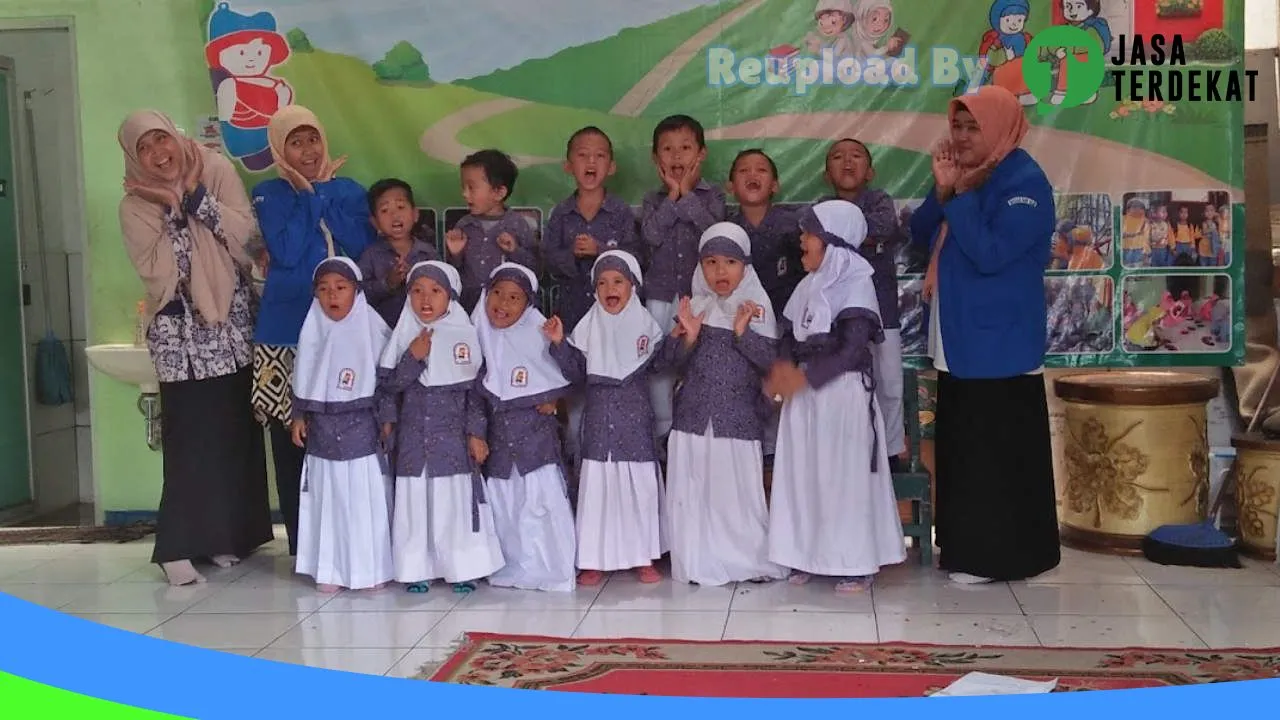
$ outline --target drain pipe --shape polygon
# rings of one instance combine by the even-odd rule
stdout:
[[[162,447],[162,427],[160,409],[160,398],[157,392],[145,392],[139,396],[137,404],[139,412],[143,415],[145,422],[146,443],[150,450],[159,452]]]

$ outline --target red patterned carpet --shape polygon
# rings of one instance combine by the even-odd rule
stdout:
[[[825,698],[919,697],[937,691],[967,673],[977,671],[1036,680],[1059,679],[1058,691],[1104,690],[1168,686],[1280,677],[1280,648],[1249,650],[1072,649],[952,646],[904,644],[817,644],[786,642],[710,642],[618,639],[598,640],[469,633],[461,648],[428,679],[448,683],[595,693],[702,697]]]

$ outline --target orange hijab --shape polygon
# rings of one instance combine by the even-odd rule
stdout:
[[[221,154],[200,146],[180,133],[170,118],[155,110],[142,110],[127,116],[118,132],[118,140],[124,155],[126,179],[138,184],[173,191],[177,199],[183,196],[183,180],[197,152],[203,160],[202,184],[219,207],[219,226],[225,246],[203,222],[193,219],[186,225],[192,241],[190,276],[187,283],[192,301],[202,320],[211,324],[225,321],[228,317],[238,272],[236,263],[245,261],[244,244],[257,228],[251,205],[241,179],[230,162]],[[147,293],[147,323],[155,312],[174,299],[180,277],[172,240],[169,234],[165,207],[131,194],[126,194],[119,206],[119,218],[125,247]],[[141,137],[154,130],[160,130],[174,137],[182,150],[180,158],[181,170],[174,182],[167,182],[146,171],[138,156],[137,145]]]
[[[985,181],[991,171],[1021,144],[1029,129],[1024,109],[1014,94],[1001,86],[983,86],[976,93],[952,99],[948,111],[949,120],[953,121],[959,111],[966,110],[973,116],[989,152],[985,159],[970,167],[964,167],[954,192],[961,193],[975,189]],[[936,290],[938,259],[948,231],[948,224],[944,221],[939,230],[939,235],[930,260],[924,284],[927,298]]]

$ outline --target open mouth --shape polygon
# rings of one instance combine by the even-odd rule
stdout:
[[[685,167],[682,165],[674,165],[670,167],[670,174],[678,178],[683,176],[685,172]]]
[[[391,227],[391,231],[396,234],[402,233],[405,229],[406,225],[403,221],[397,221],[392,221]]]
[[[745,186],[748,191],[756,192],[763,189],[763,184],[760,180],[756,179],[751,179],[746,182]]]
[[[591,180],[595,180],[599,174],[597,170],[593,168],[584,171],[583,175],[585,179]]]
[[[341,304],[335,302],[327,304],[327,308],[330,312],[335,314],[341,311]]]
[[[716,291],[721,294],[729,292],[731,288],[731,283],[727,280],[721,279],[714,282],[713,286]]]
[[[494,310],[494,317],[496,320],[505,322],[510,318],[510,314],[507,311],[498,309],[499,310]]]
[[[612,311],[621,310],[623,303],[621,296],[617,295],[606,295],[604,302],[605,308]]]

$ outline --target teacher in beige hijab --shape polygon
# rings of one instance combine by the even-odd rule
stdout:
[[[185,585],[206,580],[193,564],[198,561],[228,568],[272,538],[263,434],[250,409],[253,309],[244,245],[257,228],[245,188],[228,159],[183,136],[167,116],[151,109],[129,114],[117,133],[125,162],[124,195],[118,211],[125,247],[145,290],[146,343],[159,379],[162,429],[163,481],[152,561],[160,565],[170,585]]]

